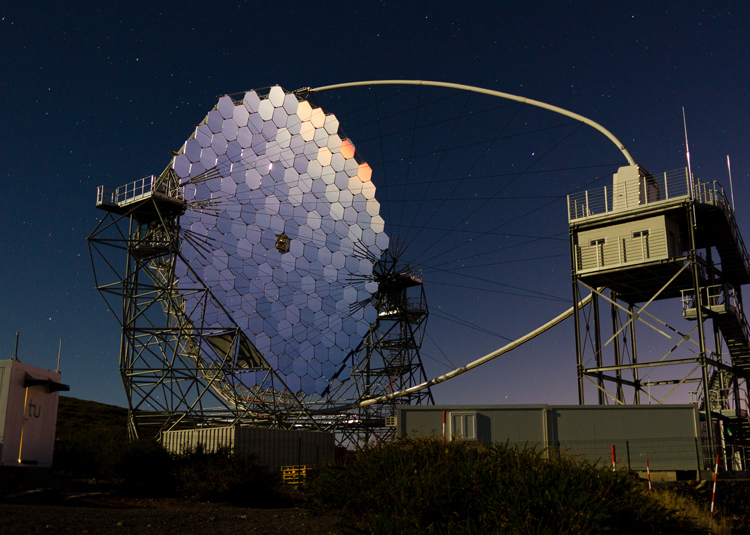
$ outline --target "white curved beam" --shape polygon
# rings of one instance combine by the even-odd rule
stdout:
[[[555,326],[572,315],[576,307],[572,307],[553,319],[533,331],[486,355],[464,366],[458,368],[448,373],[410,388],[387,395],[365,400],[353,406],[352,408],[370,405],[385,402],[432,386],[464,373],[489,361],[511,350],[516,348],[546,331]],[[592,298],[593,292],[578,303],[578,308],[585,306]],[[598,291],[602,291],[601,287]]]
[[[305,90],[311,93],[350,87],[378,85],[420,85],[451,88],[463,90],[490,95],[527,104],[549,110],[582,122],[594,128],[603,134],[615,144],[625,157],[630,165],[636,165],[636,162],[621,142],[608,130],[594,121],[573,112],[542,102],[515,95],[468,85],[433,81],[411,80],[378,80],[374,81],[363,81],[323,86]]]
[[[385,402],[435,385],[462,374],[518,347],[555,326],[571,316],[575,311],[576,307],[572,307],[533,331],[486,355],[466,365],[433,379],[403,390],[386,395],[365,400],[358,403],[315,411],[310,411],[314,414],[327,414],[339,412],[356,408]],[[578,303],[577,308],[581,308],[590,302],[594,293],[587,296]],[[598,288],[596,292],[601,292],[604,288]]]

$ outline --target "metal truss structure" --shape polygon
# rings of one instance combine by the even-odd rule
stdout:
[[[356,351],[352,351],[322,396],[315,397],[291,390],[196,273],[190,285],[175,276],[175,266],[182,257],[180,218],[187,208],[178,179],[169,167],[159,176],[150,176],[118,189],[98,188],[97,207],[107,212],[88,238],[97,288],[121,324],[120,370],[128,401],[129,414],[128,427],[131,438],[157,435],[160,431],[208,426],[242,424],[336,432],[340,444],[361,446],[389,438],[395,430],[386,426],[388,416],[394,416],[396,401],[359,408],[357,402],[406,388],[426,379],[419,352],[428,311],[421,281],[409,270],[397,270],[397,259],[385,251],[372,276],[380,288],[372,299],[379,316]],[[432,398],[429,388],[401,399],[397,403],[421,403]],[[242,379],[245,373],[263,374],[262,383],[249,388]],[[206,310],[220,310],[219,328],[205,322]],[[411,288],[420,291],[416,298],[406,294]],[[369,300],[352,305],[353,310],[367,305]],[[342,374],[350,376],[348,381],[337,380]]]
[[[107,212],[88,239],[97,287],[121,323],[120,370],[128,401],[130,435],[134,438],[143,433],[152,435],[161,430],[194,427],[214,421],[230,424],[240,421],[265,421],[281,407],[300,407],[299,402],[280,385],[272,370],[226,313],[220,330],[191,320],[196,311],[184,308],[189,295],[203,309],[210,303],[222,310],[221,306],[205,285],[176,285],[175,266],[181,247],[179,219],[186,207],[176,178],[169,168],[158,177],[151,176],[116,190],[99,187],[97,206]],[[247,389],[240,381],[242,372],[263,371],[266,375],[263,388]]]
[[[718,182],[701,183],[686,169],[653,176],[636,165],[619,169],[612,187],[568,197],[574,304],[579,302],[581,293],[591,291],[593,298],[588,306],[574,308],[579,403],[583,404],[586,383],[596,386],[598,403],[663,403],[684,386],[692,389],[693,402],[699,404],[708,459],[729,439],[739,445],[750,445],[750,427],[747,416],[747,379],[750,374],[750,330],[742,305],[741,286],[750,282],[750,259],[734,218],[734,212]],[[693,323],[662,319],[653,309],[659,301],[680,300],[683,318]]]
[[[352,364],[349,374],[354,381],[357,399],[367,400],[407,390],[427,380],[420,354],[427,319],[429,314],[422,280],[418,272],[408,266],[399,266],[401,252],[386,251],[375,267],[373,278],[378,284],[378,290],[373,298],[379,316],[369,332],[351,356]],[[342,437],[341,443],[351,444],[358,448],[374,445],[390,439],[396,435],[396,427],[390,423],[395,421],[397,405],[411,405],[434,404],[431,390],[426,388],[377,404],[358,407],[349,419],[349,425],[339,426]]]

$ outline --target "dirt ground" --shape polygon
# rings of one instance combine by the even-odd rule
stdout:
[[[0,499],[0,533],[5,535],[49,533],[62,534],[148,534],[239,534],[258,533],[271,534],[318,535],[338,533],[336,526],[339,517],[334,514],[316,516],[304,509],[294,506],[293,500],[279,508],[257,508],[209,503],[199,503],[173,498],[155,498],[149,499],[121,496],[107,490],[67,491],[63,492],[51,488],[30,490],[7,495]]]

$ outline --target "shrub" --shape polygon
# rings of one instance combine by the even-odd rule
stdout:
[[[115,467],[120,460],[123,453],[123,446],[128,441],[123,441],[119,433],[107,428],[89,428],[56,441],[54,455],[53,468],[63,475],[75,478],[96,479],[117,479],[119,475]]]
[[[59,474],[76,479],[99,480],[108,480],[124,484],[125,488],[144,492],[161,494],[170,492],[174,489],[172,459],[169,453],[154,440],[144,439],[133,441],[124,440],[120,433],[107,428],[101,429],[91,428],[56,441],[53,467]]]
[[[458,441],[446,443],[432,439],[403,439],[361,452],[350,466],[327,468],[318,480],[310,485],[310,506],[318,511],[332,508],[341,509],[344,517],[351,519],[350,529],[365,529],[372,533],[428,534],[435,533],[701,533],[691,521],[674,513],[651,498],[638,481],[625,471],[613,472],[571,457],[553,455],[548,459],[543,451],[497,444],[490,447],[477,446]]]
[[[242,459],[236,456],[228,449],[221,449],[216,452],[208,453],[199,445],[195,450],[185,452],[175,458],[175,476],[178,492],[183,496],[194,500],[225,501],[250,505],[267,505],[273,503],[278,496],[276,491],[280,477],[265,467],[258,465],[256,458]]]
[[[123,490],[141,495],[177,495],[197,500],[226,501],[258,505],[268,505],[278,498],[277,487],[280,477],[257,463],[257,458],[240,459],[226,449],[207,454],[202,447],[173,456],[154,440],[146,439],[131,441],[123,440],[121,434],[105,429],[89,429],[56,441],[54,468],[58,474],[75,479],[104,480],[121,483]]]

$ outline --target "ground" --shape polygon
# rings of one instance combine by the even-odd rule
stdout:
[[[97,534],[155,533],[164,534],[244,534],[253,533],[276,534],[322,534],[336,533],[335,525],[338,517],[332,514],[314,516],[308,511],[295,506],[279,508],[256,508],[219,504],[194,502],[172,498],[146,499],[122,496],[105,491],[61,492],[52,489],[12,494],[0,500],[0,534],[35,534],[39,533],[76,534],[86,533]]]

